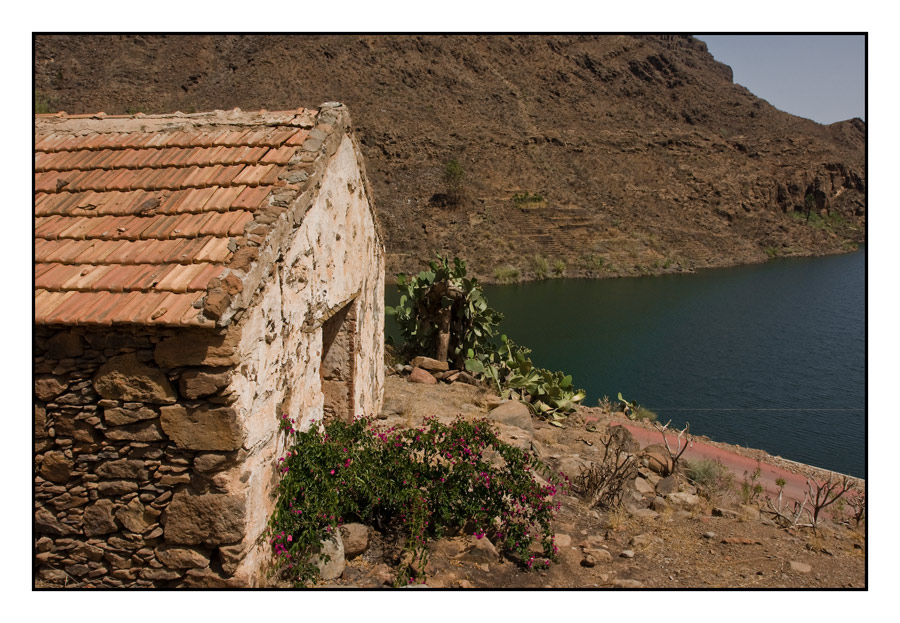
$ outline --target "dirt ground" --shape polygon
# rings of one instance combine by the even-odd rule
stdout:
[[[562,506],[554,525],[560,560],[545,570],[528,571],[496,554],[489,546],[466,534],[431,543],[425,586],[439,588],[867,588],[865,526],[827,521],[815,532],[809,529],[785,530],[742,504],[738,490],[732,489],[687,505],[667,503],[653,493],[642,495],[635,491],[628,493],[622,507],[612,510],[591,508],[576,495],[562,495]],[[428,414],[444,419],[485,417],[498,399],[482,389],[462,384],[421,385],[407,382],[401,375],[386,378],[385,408],[380,417],[388,424],[415,424]],[[565,468],[579,457],[588,461],[597,456],[600,439],[615,416],[595,408],[581,408],[561,430],[534,419],[531,443],[554,469]],[[368,550],[349,562],[341,578],[320,584],[324,587],[374,587],[390,585],[400,556],[394,538],[371,530]],[[714,444],[721,449],[758,459],[766,453]],[[680,490],[688,494],[697,491],[682,479]],[[736,474],[738,484],[743,474]]]

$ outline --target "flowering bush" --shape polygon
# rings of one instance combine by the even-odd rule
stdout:
[[[317,580],[316,553],[321,541],[329,538],[344,523],[354,521],[398,526],[405,538],[404,549],[412,555],[413,563],[398,570],[397,584],[424,580],[428,540],[464,529],[479,539],[488,536],[501,551],[514,554],[525,566],[546,565],[557,558],[550,523],[560,505],[552,500],[558,489],[558,480],[550,476],[544,485],[535,478],[535,470],[546,470],[533,454],[503,443],[485,419],[469,422],[458,419],[448,426],[431,417],[416,429],[381,428],[369,418],[359,418],[350,424],[336,420],[300,433],[285,415],[281,425],[289,437],[289,450],[277,461],[281,475],[276,506],[270,519],[267,537],[274,551],[274,574],[301,586]],[[538,559],[528,548],[538,538],[544,554]]]

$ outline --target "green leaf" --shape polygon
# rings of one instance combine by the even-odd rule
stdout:
[[[467,359],[465,363],[465,369],[476,374],[485,374],[485,368],[483,364],[479,361],[475,359]]]

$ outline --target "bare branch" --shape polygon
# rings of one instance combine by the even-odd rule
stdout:
[[[851,478],[844,476],[839,478],[833,473],[829,475],[827,482],[818,482],[812,479],[807,479],[806,484],[812,510],[811,515],[813,528],[818,527],[820,515],[825,508],[833,504],[845,494],[852,490],[856,489],[856,484]]]
[[[672,472],[677,471],[678,462],[682,455],[691,444],[691,439],[688,434],[689,428],[689,422],[686,422],[685,427],[680,430],[676,429],[677,435],[677,447],[673,450],[665,433],[671,423],[670,419],[666,424],[662,426],[655,422],[653,424],[657,431],[661,433],[667,451],[672,462]]]
[[[793,510],[786,508],[783,499],[783,486],[780,486],[778,494],[777,501],[773,502],[772,497],[766,496],[766,509],[760,509],[764,512],[769,513],[775,516],[776,521],[786,528],[799,527],[812,527],[812,524],[799,524],[801,517],[805,514],[810,515],[810,511],[806,506],[809,502],[809,495],[805,494],[803,502],[794,502]]]

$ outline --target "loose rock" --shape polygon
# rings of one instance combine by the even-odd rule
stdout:
[[[446,361],[442,362],[428,357],[421,356],[413,358],[410,363],[414,368],[418,367],[428,371],[438,372],[447,371],[449,370],[449,365]]]
[[[797,561],[790,561],[790,569],[795,572],[804,574],[811,573],[812,569],[811,565]]]
[[[352,559],[361,554],[366,550],[368,543],[368,527],[362,524],[356,523],[350,523],[340,527],[342,540],[344,548],[344,555],[347,560]]]
[[[311,560],[319,569],[321,578],[325,580],[330,580],[338,578],[342,575],[346,565],[343,545],[340,534],[336,533],[332,539],[322,541],[319,547],[319,551],[313,556]],[[325,560],[326,555],[329,560]]]
[[[428,372],[421,368],[415,366],[407,379],[408,382],[428,384],[436,384],[437,380]]]
[[[488,415],[489,419],[504,424],[517,427],[527,431],[532,435],[534,431],[531,413],[528,407],[522,403],[516,400],[510,400],[491,410]]]

